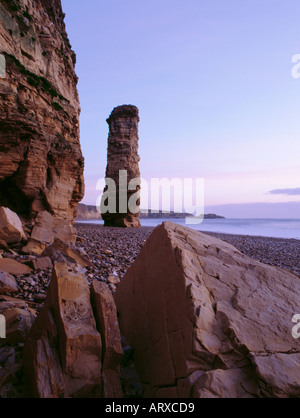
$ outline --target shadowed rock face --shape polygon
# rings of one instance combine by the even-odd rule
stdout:
[[[185,227],[166,222],[155,230],[119,286],[115,296],[119,317],[121,331],[134,351],[137,370],[146,390],[145,397],[214,398],[276,397],[300,397],[300,352],[299,341],[292,336],[292,317],[299,311],[300,289],[299,277],[285,270],[263,264],[244,255],[227,243]]]
[[[114,109],[107,121],[109,128],[107,164],[106,177],[115,181],[117,202],[116,203],[116,214],[111,213],[101,214],[106,226],[125,227],[140,227],[139,213],[133,214],[126,207],[122,214],[119,202],[119,195],[125,196],[125,202],[128,202],[131,196],[137,192],[139,186],[133,190],[128,191],[128,185],[131,180],[140,178],[138,147],[139,136],[138,135],[139,111],[135,106],[129,105],[124,105]],[[127,172],[127,180],[124,188],[119,181],[119,172],[122,170]]]
[[[27,392],[30,397],[41,398],[94,398],[104,397],[111,398],[122,398],[122,393],[120,378],[120,363],[122,355],[122,349],[115,305],[112,295],[107,285],[103,283],[94,283],[90,292],[88,282],[80,266],[75,264],[68,264],[63,262],[54,264],[52,279],[47,294],[45,305],[37,317],[26,340],[23,356],[23,362]]]
[[[6,59],[6,77],[0,79],[0,205],[6,206],[29,219],[34,221],[38,213],[46,211],[55,217],[73,221],[75,217],[77,203],[82,199],[84,192],[83,170],[84,164],[79,141],[79,120],[80,108],[77,89],[77,77],[74,70],[76,58],[71,48],[65,29],[64,18],[60,0],[20,0],[0,3],[0,52]]]

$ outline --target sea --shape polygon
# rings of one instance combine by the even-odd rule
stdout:
[[[271,237],[275,238],[296,239],[300,240],[300,219],[221,219],[205,219],[201,224],[193,225],[186,225],[185,219],[166,219],[162,218],[156,219],[144,219],[141,219],[142,226],[155,227],[166,221],[170,221],[180,225],[184,225],[196,230],[203,232],[211,232],[231,234],[239,235],[254,236]],[[80,223],[99,224],[103,224],[103,221],[99,220],[87,220],[85,221],[79,221]]]

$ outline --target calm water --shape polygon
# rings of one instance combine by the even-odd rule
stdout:
[[[205,232],[215,232],[233,234],[271,237],[300,239],[300,219],[212,219],[208,220],[204,220],[202,224],[198,225],[186,225],[194,229]],[[142,226],[148,226],[155,227],[165,221],[169,220],[171,219],[141,219]],[[185,225],[185,219],[173,219],[170,221],[181,225]],[[88,223],[103,224],[103,221],[94,221],[90,220],[81,222]]]

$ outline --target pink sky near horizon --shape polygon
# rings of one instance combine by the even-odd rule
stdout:
[[[153,1],[149,3],[136,0],[103,2],[96,0],[89,0],[89,7],[82,8],[82,0],[62,0],[70,42],[77,55],[76,71],[79,77],[78,86],[82,110],[81,119],[81,141],[85,162],[86,193],[82,203],[95,204],[100,192],[96,190],[97,181],[105,176],[108,127],[105,121],[115,106],[131,103],[139,108],[141,120],[139,127],[140,138],[141,176],[149,181],[152,178],[205,178],[205,206],[232,205],[261,203],[278,205],[286,202],[287,213],[295,218],[295,209],[288,202],[300,202],[300,194],[287,195],[284,190],[300,188],[300,117],[300,80],[292,77],[292,57],[300,52],[300,27],[298,20],[300,5],[298,1],[254,0],[242,2],[235,0],[218,0],[211,2],[200,0],[187,0],[184,4],[178,0]],[[283,189],[282,194],[270,194],[273,189]],[[265,215],[271,211],[265,208]]]

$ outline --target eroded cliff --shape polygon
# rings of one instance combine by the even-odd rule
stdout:
[[[80,108],[77,87],[77,78],[74,68],[76,60],[66,33],[63,13],[60,0],[9,0],[0,2],[0,54],[5,57],[6,65],[5,77],[0,79],[0,205],[6,206],[30,220],[35,220],[39,213],[49,212],[54,218],[72,222],[75,218],[77,205],[84,195],[84,185],[83,174],[84,164],[79,139],[79,122]]]

